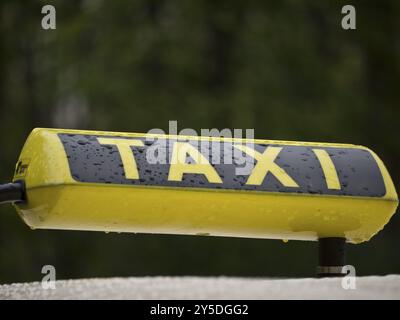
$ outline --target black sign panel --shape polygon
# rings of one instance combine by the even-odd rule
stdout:
[[[171,168],[171,150],[176,140],[149,139],[145,136],[136,138],[124,137],[71,134],[58,134],[65,149],[72,177],[78,182],[121,184],[194,188],[250,190],[273,192],[318,194],[372,197],[382,197],[386,193],[384,182],[379,167],[371,153],[366,149],[312,146],[306,145],[255,144],[251,147],[259,154],[263,154],[269,147],[279,147],[279,153],[272,162],[285,172],[292,180],[296,182],[296,186],[287,186],[272,172],[267,172],[265,176],[259,185],[249,184],[248,180],[252,170],[245,174],[238,172],[237,168],[245,166],[233,155],[231,163],[227,163],[222,152],[229,142],[233,148],[232,142],[213,141],[208,147],[208,152],[204,152],[198,140],[181,140],[190,144],[204,155],[220,178],[220,183],[210,182],[206,175],[194,173],[184,173],[180,181],[168,181],[169,172]],[[127,179],[121,153],[117,146],[112,144],[101,144],[98,140],[103,138],[140,140],[143,146],[131,146],[130,149],[136,162],[138,179]],[[315,149],[325,151],[328,156],[338,179],[338,185],[335,189],[329,186],[324,168],[316,154]],[[158,143],[158,157],[162,152],[166,159],[165,163],[150,163],[146,155],[149,148],[153,147]],[[212,156],[216,149],[220,150],[219,162]],[[243,159],[255,159],[247,154],[239,152]],[[196,163],[188,155],[187,163]],[[257,164],[257,160],[254,160],[253,169]]]

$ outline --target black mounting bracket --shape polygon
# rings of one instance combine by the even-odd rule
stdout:
[[[339,237],[331,237],[329,238],[320,238],[318,241],[319,259],[319,263],[317,269],[317,277],[342,277],[346,274],[342,270],[345,263],[345,247],[346,239]]]

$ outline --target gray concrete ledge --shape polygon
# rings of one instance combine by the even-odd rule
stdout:
[[[322,279],[305,278],[299,279],[234,278],[230,277],[141,277],[119,278],[103,278],[71,280],[60,280],[56,282],[56,289],[43,289],[40,282],[0,285],[0,299],[400,299],[400,275],[389,275],[387,276],[356,277],[356,290],[343,290],[340,278]]]

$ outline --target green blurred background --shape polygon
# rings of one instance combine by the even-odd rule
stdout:
[[[0,44],[0,182],[11,181],[16,160],[28,134],[34,127],[54,127],[139,132],[155,128],[168,129],[168,120],[178,120],[178,128],[254,128],[256,138],[352,143],[366,145],[377,152],[387,166],[399,191],[400,159],[399,119],[400,113],[400,1],[180,1],[176,0],[160,1],[139,0],[133,1],[11,1],[1,0]],[[0,206],[0,283],[41,280],[42,265],[53,264],[57,270],[57,278],[159,275],[221,275],[277,277],[313,276],[317,259],[317,243],[267,240],[178,236],[139,235],[86,232],[31,230],[22,222],[10,205]],[[397,213],[382,232],[365,244],[349,246],[347,262],[356,266],[358,275],[400,273],[400,219]],[[57,11],[57,30],[48,31],[41,29],[41,7],[46,4],[54,4]],[[341,7],[346,4],[355,5],[357,12],[357,31],[341,29]]]

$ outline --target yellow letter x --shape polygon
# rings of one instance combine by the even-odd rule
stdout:
[[[257,160],[257,163],[253,169],[248,179],[246,184],[251,185],[261,185],[264,179],[269,172],[275,176],[285,187],[299,187],[297,183],[280,167],[274,162],[277,156],[282,149],[281,147],[267,147],[263,153],[258,152],[249,147],[242,145],[235,145],[235,147],[244,152],[256,160]]]

